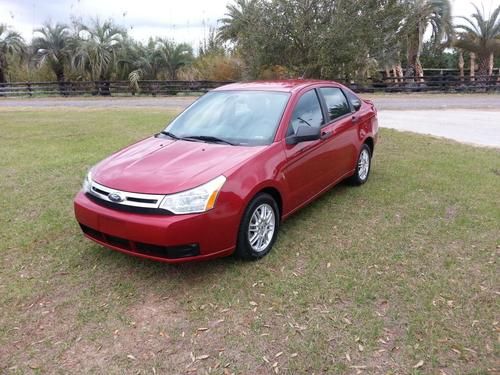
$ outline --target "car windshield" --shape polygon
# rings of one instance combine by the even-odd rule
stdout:
[[[264,145],[272,143],[278,125],[289,97],[289,93],[260,91],[216,91],[205,94],[170,123],[163,133],[177,138],[218,143],[227,143],[241,145]]]

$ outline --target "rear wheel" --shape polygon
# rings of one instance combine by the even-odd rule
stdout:
[[[367,144],[363,144],[359,153],[355,172],[353,176],[352,175],[349,181],[355,185],[361,185],[365,183],[368,179],[370,171],[371,165],[371,152],[370,148]]]
[[[239,257],[244,259],[253,260],[259,259],[266,255],[271,249],[276,239],[279,226],[279,211],[277,203],[271,195],[265,193],[261,193],[254,197],[245,210],[239,230],[237,248],[235,253]]]

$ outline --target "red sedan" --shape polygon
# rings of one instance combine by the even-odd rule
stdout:
[[[201,97],[179,115],[160,133],[125,148],[97,164],[89,172],[74,202],[75,214],[85,236],[106,247],[132,255],[170,263],[207,259],[235,254],[246,259],[257,259],[266,255],[272,248],[282,221],[347,177],[358,186],[367,181],[378,130],[377,113],[372,102],[361,99],[344,86],[331,81],[291,80],[239,83],[220,87]]]

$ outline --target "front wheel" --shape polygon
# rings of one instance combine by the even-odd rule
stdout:
[[[368,179],[370,171],[371,165],[371,152],[370,148],[367,144],[363,144],[360,151],[357,161],[355,172],[349,181],[355,185],[361,185],[365,183]]]
[[[237,247],[235,252],[238,257],[249,260],[256,260],[265,256],[271,249],[276,239],[279,227],[279,211],[277,203],[271,195],[265,193],[261,193],[254,197],[245,210],[239,230]]]

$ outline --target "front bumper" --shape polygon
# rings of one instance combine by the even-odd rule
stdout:
[[[88,198],[81,190],[76,196],[74,202],[75,216],[86,237],[104,246],[127,254],[162,262],[175,263],[209,259],[229,255],[234,251],[239,220],[223,211],[216,208],[205,213],[185,215],[161,215],[134,213],[118,211],[101,205]]]

